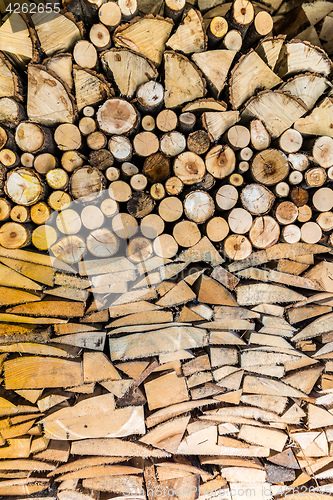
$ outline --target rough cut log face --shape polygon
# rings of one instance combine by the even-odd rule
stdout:
[[[272,149],[268,149],[257,154],[252,161],[252,174],[255,180],[265,185],[274,185],[285,179],[289,172],[289,167],[287,157],[282,152]]]
[[[17,62],[18,61],[22,64],[27,64],[34,56],[34,46],[32,41],[29,36],[30,35],[28,26],[25,19],[18,13],[13,13],[1,27],[0,38],[0,47],[1,51],[7,50],[8,55],[14,54]],[[8,43],[8,39],[10,39],[10,43]]]
[[[74,68],[73,75],[74,73],[74,78],[76,101],[79,112],[86,106],[100,103],[112,94],[111,87],[107,83],[102,76],[96,76],[92,71]]]
[[[236,51],[230,50],[215,50],[213,51],[200,52],[192,55],[192,60],[196,63],[207,79],[207,83],[210,87],[214,97],[218,97],[225,85],[229,69],[236,54]]]
[[[275,87],[283,81],[264,63],[264,62],[256,52],[252,51],[242,58],[233,69],[230,82],[230,98],[234,108],[236,109],[254,94],[257,89],[269,89]],[[251,72],[251,80],[248,79],[249,72]]]
[[[55,54],[72,50],[75,42],[81,39],[81,30],[75,23],[73,19],[57,13],[38,12],[32,15],[32,21],[36,30],[39,41],[40,41],[41,47],[47,56],[51,56]]]
[[[200,13],[191,8],[184,18],[182,23],[175,32],[169,39],[167,43],[168,47],[174,50],[180,50],[186,54],[205,51],[206,47],[206,36],[203,27],[202,19]]]
[[[27,113],[30,120],[46,125],[54,125],[60,123],[72,123],[76,117],[76,106],[66,88],[65,84],[43,68],[38,66],[29,66],[28,75],[28,92]]]
[[[206,92],[205,83],[198,68],[188,59],[184,56],[175,52],[168,51],[164,53],[165,77],[165,104],[167,108],[171,108],[178,107],[185,103],[204,96]]]
[[[186,0],[71,0],[58,13],[49,11],[8,12],[0,29],[0,117],[0,498],[43,498],[49,500],[102,500],[111,499],[154,500],[158,495],[203,500],[214,496],[238,500],[242,497],[279,498],[287,492],[292,500],[302,500],[298,488],[305,488],[305,500],[325,500],[332,490],[333,416],[333,249],[333,95],[331,90],[333,2],[248,1]]]
[[[168,39],[174,24],[168,20],[147,17],[142,19],[135,20],[126,27],[126,24],[124,27],[120,26],[116,31],[114,38],[115,45],[119,47],[125,47],[133,50],[146,57],[150,60],[157,66],[161,63],[165,44]]]
[[[158,75],[156,68],[145,58],[132,51],[123,48],[117,49],[114,48],[109,51],[104,52],[101,57],[101,61],[105,69],[106,73],[112,77],[121,94],[131,98],[139,86],[151,79],[155,79]]]
[[[277,91],[264,91],[257,96],[251,99],[246,103],[243,115],[245,117],[261,119],[264,123],[272,138],[274,139],[278,137],[286,130],[292,126],[292,124],[306,113],[307,109],[303,102],[292,97],[288,94]]]
[[[43,194],[43,186],[38,175],[27,169],[19,168],[9,173],[6,183],[6,191],[11,200],[17,204],[27,206],[32,205],[39,201]]]
[[[16,97],[22,101],[22,91],[23,91],[21,79],[16,71],[10,62],[5,56],[4,54],[1,54],[0,59],[0,92],[1,96],[8,97]]]

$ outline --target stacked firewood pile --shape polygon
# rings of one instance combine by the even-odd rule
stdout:
[[[267,499],[290,495],[290,500],[324,498],[332,491],[333,463],[333,284],[333,101],[332,92],[333,4],[329,2],[297,3],[272,0],[263,4],[241,0],[225,3],[214,0],[183,1],[177,0],[98,2],[74,0],[51,10],[28,2],[4,18],[0,30],[0,281],[0,493],[3,497],[84,500],[179,498],[206,500],[213,497],[237,500],[245,496]]]
[[[0,100],[1,138],[1,186],[0,215],[2,222],[0,245],[13,249],[32,244],[39,250],[50,250],[55,256],[71,264],[84,258],[112,256],[123,250],[125,240],[132,239],[125,252],[135,260],[155,254],[170,259],[181,249],[193,246],[205,235],[232,260],[248,258],[253,248],[264,249],[278,242],[331,243],[333,194],[330,184],[333,177],[332,101],[330,97],[332,62],[324,51],[306,41],[289,39],[284,36],[264,37],[272,32],[273,20],[268,12],[254,7],[250,2],[239,1],[207,12],[204,19],[198,10],[181,2],[166,2],[164,17],[126,15],[126,8],[111,2],[102,5],[86,26],[85,40],[73,16],[81,4],[74,1],[67,6],[74,14],[37,13],[26,19],[23,14],[12,14],[0,29],[0,48],[5,50],[1,60],[1,88],[5,89]],[[26,69],[28,77],[26,103],[20,69]],[[51,28],[58,34],[53,37],[47,35]],[[10,46],[6,45],[9,34],[13,40]],[[15,21],[27,27],[19,30]],[[17,72],[10,61],[16,62]]]

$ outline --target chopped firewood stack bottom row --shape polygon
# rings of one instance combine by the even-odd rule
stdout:
[[[247,259],[227,265],[210,241],[205,236],[194,247],[184,250],[175,260],[153,257],[136,265],[125,257],[81,261],[78,274],[59,259],[23,250],[0,249],[1,312],[0,317],[0,358],[3,381],[0,402],[0,494],[23,498],[40,491],[40,499],[109,499],[115,497],[153,500],[158,496],[196,499],[223,498],[234,500],[255,490],[255,498],[264,499],[310,489],[309,500],[332,492],[333,464],[333,328],[333,265],[328,246],[300,243],[293,245],[282,243],[250,255]],[[129,285],[130,290],[119,295],[110,305],[97,294],[88,308],[87,296],[93,292],[92,282],[109,281]],[[56,300],[59,290],[68,294],[73,300]],[[288,273],[280,268],[287,265]]]
[[[87,500],[212,500],[270,499],[327,500],[333,492],[333,95],[332,87],[333,3],[271,0],[265,2],[205,0],[74,0],[64,2],[60,12],[49,12],[28,2],[29,13],[13,11],[3,18],[0,30],[0,495],[2,499]]]

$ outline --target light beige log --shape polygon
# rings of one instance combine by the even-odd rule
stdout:
[[[199,242],[201,238],[201,234],[199,229],[196,223],[191,221],[183,221],[178,223],[174,227],[173,232],[173,236],[178,244],[183,247],[192,247]]]
[[[158,138],[154,133],[145,131],[138,134],[134,137],[133,144],[135,151],[139,156],[148,157],[152,155],[158,151],[159,147],[159,143]]]
[[[82,142],[81,134],[77,126],[73,124],[62,124],[57,127],[54,136],[55,141],[59,149],[64,151],[75,150],[80,149]]]
[[[59,78],[50,72],[43,66],[35,65],[31,65],[28,69],[29,80],[28,87],[27,113],[30,120],[42,124],[40,125],[54,126],[60,123],[67,123],[71,124],[76,119],[77,113],[77,107],[73,98],[69,93],[67,85]]]
[[[229,210],[233,208],[236,204],[238,199],[238,193],[237,189],[233,186],[229,184],[225,184],[220,187],[216,194],[216,202],[218,206],[221,210]]]
[[[19,222],[23,223],[31,221],[30,220],[30,212],[28,208],[24,206],[20,205],[15,205],[10,211],[10,218],[11,218],[13,222]],[[8,202],[8,200],[6,200],[6,205]]]
[[[77,152],[78,151],[72,150],[74,151],[67,151],[63,153],[61,160],[61,164],[64,169],[68,172],[72,172],[77,168],[82,166],[83,164],[84,157]]]
[[[106,182],[105,178],[101,171],[94,167],[87,166],[79,168],[73,173],[70,179],[70,191],[74,199],[84,198],[87,202],[95,200],[103,194],[104,189]]]
[[[130,261],[137,263],[138,262],[146,261],[152,256],[153,252],[153,247],[149,239],[141,236],[137,236],[139,237],[132,238],[127,247],[127,255]]]
[[[301,134],[301,133],[294,129],[287,129],[281,136],[279,139],[279,143],[280,147],[284,152],[289,153],[296,153],[301,147],[303,142],[303,138]]]
[[[267,188],[259,184],[248,184],[242,191],[241,196],[241,200],[243,205],[251,214],[255,215],[266,214],[272,207],[275,200],[275,197],[271,191]]]
[[[70,205],[72,200],[70,196],[67,192],[59,190],[55,191],[53,191],[50,195],[48,199],[48,203],[53,210],[60,211],[70,207]]]
[[[178,53],[171,51],[164,51],[165,77],[165,106],[168,108],[175,108],[185,103],[204,96],[206,92],[205,83],[197,67],[186,57]]]
[[[301,226],[301,240],[306,243],[314,244],[319,242],[322,236],[322,231],[320,227],[317,223],[313,222],[307,222]]]
[[[191,152],[184,152],[179,155],[175,160],[174,165],[174,172],[177,177],[179,177],[184,184],[191,185],[201,181],[205,174],[206,170],[205,164],[201,157]]]
[[[119,135],[115,135],[110,138],[108,145],[109,150],[115,159],[120,162],[127,162],[131,160],[132,154],[132,145],[130,141],[127,137]]]
[[[159,214],[162,219],[167,222],[173,222],[177,220],[182,216],[183,212],[183,205],[179,198],[174,197],[176,196],[172,196],[163,199],[160,203],[158,209]]]
[[[238,111],[224,111],[220,112],[214,111],[205,111],[202,116],[202,122],[203,126],[209,135],[210,141],[216,141],[232,126],[239,121],[240,117]]]
[[[49,130],[40,126],[40,125],[33,123],[25,122],[21,122],[16,129],[15,136],[15,141],[16,143],[22,151],[26,151],[32,153],[36,153],[41,151],[48,147],[52,147],[53,143],[51,134]]]
[[[193,191],[186,196],[184,202],[184,208],[185,214],[190,220],[200,224],[211,218],[214,212],[215,208],[214,202],[212,198],[209,194],[204,191]]]
[[[83,68],[87,68],[92,69],[96,67],[98,59],[97,51],[93,44],[86,40],[81,40],[76,43],[74,48],[73,55],[75,61],[77,65]]]
[[[3,224],[0,230],[0,245],[5,248],[12,249],[17,249],[29,245],[31,238],[31,229],[19,223],[13,222],[8,222]]]
[[[220,217],[213,217],[213,218],[209,220],[206,226],[206,232],[207,236],[211,241],[215,242],[219,242],[224,240],[228,234],[229,232],[229,226],[227,222],[224,218]]]
[[[179,177],[175,176],[174,177],[170,177],[165,183],[165,187],[166,191],[169,195],[175,196],[179,194],[183,189],[184,185],[182,181]]]
[[[151,79],[156,79],[158,75],[157,71],[153,64],[149,62],[146,58],[141,56],[135,52],[133,52],[124,48],[113,48],[102,54],[101,59],[104,68],[108,76],[113,78],[121,94],[130,98],[133,96],[138,86],[143,83]],[[132,71],[134,67],[136,71]]]
[[[253,219],[251,215],[248,211],[241,208],[234,208],[230,213],[228,217],[228,223],[231,231],[237,234],[246,234],[250,229],[252,225]]]
[[[169,37],[173,26],[170,19],[169,20],[148,17],[138,18],[132,24],[120,26],[115,32],[114,39],[115,45],[118,47],[131,47],[135,46],[137,52],[150,60],[157,66],[159,66],[162,60],[165,44]],[[126,5],[125,0],[122,0],[121,11]],[[130,7],[130,17],[136,12]]]
[[[242,260],[246,258],[250,255],[252,250],[252,246],[249,240],[246,236],[242,235],[229,235],[224,242],[224,250],[226,254],[229,258],[237,261]]]
[[[290,244],[294,244],[299,242],[301,238],[301,229],[297,226],[293,224],[290,224],[285,226],[282,230],[282,238],[285,242]]]
[[[120,23],[121,19],[121,11],[118,5],[118,4],[112,2],[108,2],[106,3],[101,5],[98,12],[99,16],[99,20],[110,29],[114,29]]]
[[[236,52],[240,50],[242,45],[242,36],[240,32],[236,30],[230,30],[225,36],[223,42],[224,47],[228,50],[234,51]]]
[[[183,152],[186,147],[186,140],[183,134],[177,131],[173,131],[163,135],[160,140],[160,149],[162,153],[169,157],[176,156]]]
[[[53,155],[49,153],[43,153],[41,154],[36,156],[34,160],[34,167],[37,172],[41,174],[46,174],[50,170],[54,169],[57,165],[57,160],[54,155]]]
[[[183,348],[191,348],[202,346],[207,344],[207,332],[201,328],[176,326],[150,332],[134,334],[120,338],[112,338],[110,343],[111,353],[111,359],[117,360],[126,359],[133,359],[141,357],[143,352],[145,357],[148,353],[152,355],[163,352],[173,352],[177,344],[176,349]]]
[[[54,255],[59,259],[69,264],[79,262],[84,254],[86,250],[86,245],[83,239],[76,235],[71,235],[65,237],[61,239],[56,243],[51,246],[51,250]]]
[[[154,239],[163,233],[165,225],[163,219],[159,215],[155,214],[150,214],[146,216],[141,220],[140,228],[142,233],[145,237],[150,239]]]
[[[126,134],[134,130],[138,124],[138,114],[135,107],[130,103],[123,99],[117,98],[113,98],[107,100],[98,110],[96,117],[100,130],[107,134]]]
[[[324,187],[317,190],[315,192],[312,199],[312,202],[314,206],[317,210],[321,212],[325,212],[331,210],[333,207],[333,191],[332,189],[328,187]]]
[[[154,239],[153,245],[154,251],[157,256],[165,258],[170,258],[174,257],[178,250],[178,244],[173,236],[166,234],[162,234]]]
[[[231,73],[229,92],[233,109],[237,109],[252,96],[253,96],[258,89],[270,89],[279,85],[282,81],[269,67],[255,51],[250,51],[249,53],[243,56],[235,66]],[[250,74],[252,78],[248,78]]]
[[[253,118],[257,118],[263,122],[272,139],[276,139],[278,137],[286,130],[292,126],[295,121],[306,113],[307,109],[305,105],[302,101],[298,100],[286,93],[276,90],[265,90],[251,98],[246,104],[242,116],[250,119]]]
[[[269,147],[271,140],[270,136],[265,126],[261,120],[256,119],[251,121],[250,127],[251,141],[252,146],[257,150],[263,150]]]
[[[138,224],[135,218],[129,214],[125,213],[119,213],[113,217],[112,222],[112,230],[119,238],[124,239],[129,239],[133,237],[137,233],[138,229]]]
[[[39,176],[29,169],[20,167],[8,173],[5,189],[6,193],[14,203],[21,205],[28,206],[32,205],[40,200],[44,194],[44,186]]]
[[[109,48],[111,42],[111,38],[109,30],[102,24],[94,24],[91,28],[89,34],[90,41],[91,41],[98,50],[104,50],[108,48]]]

